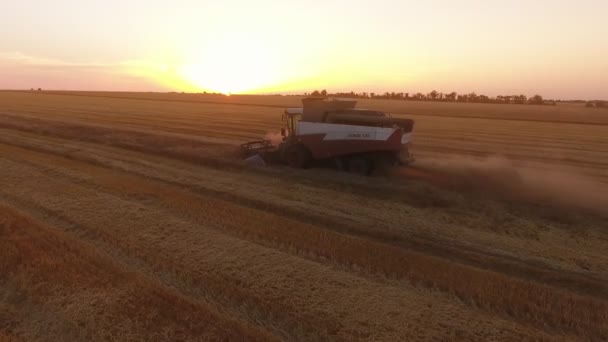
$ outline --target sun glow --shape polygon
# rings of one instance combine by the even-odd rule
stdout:
[[[280,81],[282,65],[277,51],[258,42],[240,39],[227,39],[211,43],[201,52],[195,53],[197,61],[186,65],[179,69],[180,76],[199,90],[218,92],[226,94],[250,92],[271,86]]]

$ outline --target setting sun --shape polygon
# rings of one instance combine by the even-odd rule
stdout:
[[[281,64],[276,51],[261,43],[237,38],[211,42],[202,51],[194,53],[197,61],[179,68],[179,75],[195,89],[208,91],[219,92],[226,94],[233,93],[250,92],[271,85],[279,80]]]

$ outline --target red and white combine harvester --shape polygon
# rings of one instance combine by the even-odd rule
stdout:
[[[414,121],[409,119],[394,118],[389,114],[373,110],[355,109],[356,101],[321,98],[304,98],[302,108],[287,108],[282,118],[286,126],[281,129],[282,141],[277,146],[270,140],[260,140],[241,145],[241,151],[245,159],[269,162],[282,162],[294,168],[305,168],[315,161],[331,161],[339,168],[350,172],[367,175],[377,170],[383,170],[398,165],[407,165],[413,161],[409,149]]]

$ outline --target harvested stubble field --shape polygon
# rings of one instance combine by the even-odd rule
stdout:
[[[0,92],[0,339],[15,340],[387,340],[505,340],[608,340],[608,217],[608,113],[567,104],[551,107],[363,101],[362,106],[387,110],[416,119],[415,146],[419,166],[380,178],[363,178],[324,169],[292,170],[284,167],[248,168],[235,157],[235,145],[278,129],[283,106],[297,106],[300,98],[251,96],[221,97],[181,94]]]

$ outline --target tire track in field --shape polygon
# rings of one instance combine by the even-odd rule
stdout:
[[[523,155],[515,153],[501,153],[498,155],[517,161],[527,161],[545,163],[557,165],[563,164],[581,167],[580,164],[591,168],[595,170],[604,170],[608,165],[608,163],[600,160],[596,161],[577,159],[566,157],[553,158],[549,157]],[[429,145],[416,146],[416,148],[426,152],[434,152],[437,154],[447,154],[455,156],[462,155],[469,156],[488,157],[497,154],[492,152],[475,150],[458,147],[435,146]]]
[[[76,339],[80,340],[101,339],[110,336],[126,338],[132,334],[148,339],[166,338],[193,341],[193,337],[211,340],[251,340],[264,341],[274,338],[259,329],[227,317],[210,309],[202,303],[188,300],[170,288],[158,284],[134,269],[127,270],[87,243],[63,233],[60,228],[41,223],[0,201],[0,248],[3,252],[0,256],[0,269],[11,276],[4,278],[0,291],[16,299],[4,303],[14,308],[13,328],[30,339],[45,340],[56,334],[55,339]],[[42,330],[30,325],[38,322],[27,322],[28,314],[46,315],[47,328]],[[88,329],[85,336],[83,329]]]
[[[208,109],[212,112],[222,110],[222,118],[218,119],[216,114],[210,114],[206,112],[193,110],[194,107],[178,107],[173,110],[166,108],[161,108],[162,112],[158,112],[158,107],[144,106],[134,107],[135,112],[130,108],[126,110],[123,107],[116,105],[106,108],[104,112],[99,112],[89,106],[83,104],[79,104],[81,108],[76,112],[82,114],[98,114],[111,116],[115,113],[123,114],[134,117],[146,117],[152,120],[163,120],[170,114],[171,118],[178,117],[187,119],[189,122],[194,123],[201,120],[225,123],[231,122],[231,117],[236,114],[225,109],[231,107],[219,105]],[[29,103],[7,108],[13,108],[22,113],[27,113],[29,108],[38,108],[42,109],[48,113],[49,107],[48,103],[36,106],[36,103]],[[459,128],[452,128],[447,130],[438,129],[429,124],[430,127],[423,127],[423,132],[432,133],[432,135],[454,135],[454,131],[459,131]],[[509,132],[508,137],[513,137],[513,131],[522,132],[531,132],[538,135],[538,130],[526,130],[527,124],[520,124],[513,127],[507,127]],[[236,113],[239,118],[239,123],[246,122],[251,115],[256,118],[263,117],[265,113],[258,111],[254,113]],[[580,133],[576,134],[572,133],[561,132],[557,137],[553,136],[551,141],[557,140],[563,140],[564,136],[569,136],[573,138],[571,142],[576,142],[585,138],[580,137]],[[56,108],[50,108],[55,111],[68,112],[72,111],[74,104],[63,102]],[[268,129],[275,128],[274,123],[280,120],[271,120],[272,116],[271,117],[258,122]],[[495,135],[497,127],[493,122],[488,123],[493,127],[490,134]],[[185,114],[181,111],[195,112],[191,114]],[[476,134],[483,134],[477,128]],[[141,111],[146,112],[138,115],[137,111]],[[148,117],[147,113],[155,113]],[[62,114],[53,112],[53,115]],[[529,141],[532,137],[526,137]],[[112,104],[110,101],[105,104]]]
[[[323,327],[311,325],[300,316],[294,324],[290,311],[283,314],[267,310],[282,310],[286,308],[279,305],[270,305],[254,297],[247,291],[241,291],[237,288],[225,288],[232,283],[223,278],[219,278],[212,275],[203,275],[199,274],[195,277],[189,275],[185,268],[172,262],[156,259],[150,254],[144,254],[132,251],[134,244],[121,244],[120,237],[86,224],[81,223],[65,214],[58,208],[52,208],[46,207],[33,199],[26,199],[0,191],[0,203],[5,202],[28,212],[28,214],[42,221],[52,224],[76,239],[84,241],[115,260],[120,262],[121,267],[141,273],[166,287],[177,289],[182,296],[196,302],[204,302],[226,315],[246,322],[264,330],[271,330],[282,339],[292,340],[296,337],[283,327],[292,325],[301,338],[305,336],[312,339],[319,340],[324,332]]]
[[[243,170],[246,165],[233,157],[236,153],[236,147],[229,145],[221,145],[178,137],[161,136],[149,133],[128,131],[88,125],[78,125],[40,120],[26,120],[14,117],[7,117],[0,123],[0,127],[58,137],[111,145],[135,151],[143,152],[185,161],[225,170]],[[342,181],[337,177],[329,177],[331,181],[323,181],[323,186],[329,186],[336,189],[349,191],[353,194],[383,198],[394,193],[390,186],[379,191],[375,186],[370,186],[361,181],[356,184]],[[296,174],[295,176],[268,169],[252,169],[251,172],[279,177],[288,178],[295,183],[313,185],[321,180],[318,176],[312,183],[308,178],[312,175]],[[438,203],[433,197],[422,197],[426,202],[422,202],[422,206],[441,206],[441,198]],[[421,206],[421,197],[411,198],[406,197],[407,204]],[[400,197],[405,192],[399,192]]]
[[[271,129],[251,131],[250,127],[246,130],[242,130],[243,124],[236,127],[230,126],[226,121],[216,125],[204,124],[196,124],[201,118],[193,119],[193,124],[187,127],[181,122],[179,126],[171,125],[172,121],[155,118],[141,118],[134,121],[129,118],[113,117],[109,114],[100,114],[95,121],[102,125],[119,125],[123,129],[142,129],[160,133],[184,134],[194,136],[202,136],[226,139],[232,139],[233,143],[261,138],[263,134]],[[533,146],[528,143],[515,143],[508,146],[518,146],[517,150],[504,154],[512,159],[534,161],[549,161],[553,163],[565,163],[576,166],[601,171],[601,177],[606,177],[601,159],[565,157],[550,157],[546,154],[539,154],[527,147]],[[431,137],[419,140],[416,148],[420,151],[431,151],[436,152],[449,151],[449,148],[445,148],[444,137]],[[455,154],[465,154],[481,156],[487,156],[494,153],[490,152],[497,148],[481,150],[468,147],[464,145],[451,151]],[[62,114],[54,114],[54,117],[71,119],[78,118],[72,123],[81,124],[86,123],[85,119],[91,119],[91,115],[87,113],[77,116]],[[569,147],[558,147],[570,151],[580,150],[571,146]],[[550,149],[554,152],[549,154],[557,154],[556,147],[543,146]],[[31,114],[21,114],[21,117],[32,117]],[[480,142],[496,144],[486,139]],[[439,150],[433,141],[439,141]],[[169,125],[162,126],[163,122]],[[581,149],[589,152],[589,149]]]
[[[263,211],[267,211],[302,222],[309,222],[328,230],[353,235],[402,248],[411,249],[422,253],[429,254],[490,270],[497,270],[510,275],[570,289],[575,291],[603,297],[607,295],[603,281],[577,272],[567,271],[544,263],[510,257],[506,255],[459,244],[455,241],[445,241],[436,236],[429,237],[418,233],[409,233],[405,236],[387,231],[376,229],[375,224],[369,225],[358,222],[344,221],[316,213],[286,206],[282,200],[278,203],[249,196],[239,191],[227,191],[220,185],[209,186],[196,181],[197,177],[175,177],[177,171],[170,169],[165,170],[160,161],[142,164],[135,162],[140,158],[136,155],[127,155],[123,158],[119,151],[110,150],[99,154],[103,150],[78,151],[78,148],[67,148],[71,144],[65,141],[60,141],[61,147],[56,148],[42,142],[37,145],[28,144],[14,145],[45,153],[49,153],[75,160],[121,171],[137,177],[141,177],[175,187],[181,190],[206,197],[218,198],[242,206]],[[24,137],[12,136],[10,143],[14,144],[18,141],[33,141],[34,137]],[[217,172],[213,177],[221,177]]]
[[[596,154],[605,146],[593,146],[589,143],[578,146],[570,141],[557,141],[554,139],[544,139],[546,140],[528,138],[524,140],[519,140],[513,141],[514,137],[501,138],[496,136],[479,138],[477,134],[466,136],[460,134],[451,136],[446,134],[441,136],[426,136],[420,135],[416,138],[416,142],[422,146],[446,146],[456,139],[458,139],[465,149],[469,146],[483,146],[488,151],[501,151],[505,150],[512,151],[511,153],[520,154],[524,156],[530,156],[534,153],[541,154],[549,151],[555,154],[572,151],[581,154]],[[589,159],[579,159],[583,162]],[[542,146],[542,150],[539,150],[539,146]]]
[[[196,269],[180,264],[188,259],[180,250],[169,251],[156,244],[144,252],[136,248],[144,243],[155,243],[147,238],[132,237],[129,241],[118,232],[109,231],[85,220],[73,217],[58,207],[54,208],[33,198],[0,192],[0,199],[14,206],[25,209],[33,216],[62,228],[67,227],[66,231],[80,239],[84,239],[106,253],[121,261],[127,267],[135,269],[163,282],[167,286],[176,288],[184,295],[196,300],[207,300],[230,316],[237,317],[269,329],[284,339],[291,340],[295,339],[322,340],[323,337],[340,340],[349,340],[334,336],[340,325],[335,319],[320,313],[314,316],[301,313],[295,307],[263,298],[259,298],[249,289],[240,289],[249,283],[245,278]],[[171,258],[180,253],[179,260]],[[74,211],[82,210],[82,207],[74,207]],[[137,202],[140,209],[146,207]],[[282,296],[283,303],[288,297]],[[169,237],[163,234],[160,239]],[[83,186],[84,182],[80,182],[79,187]],[[91,190],[99,191],[98,187]],[[145,236],[151,235],[144,231]],[[163,255],[158,255],[161,250]],[[238,244],[233,244],[238,248]]]
[[[169,116],[165,109],[161,112],[155,112],[147,109],[136,112],[125,110],[124,113],[119,112],[109,112],[106,110],[101,111],[93,109],[74,109],[58,108],[52,110],[52,114],[53,118],[70,118],[83,120],[92,119],[108,120],[109,119],[119,121],[123,119],[146,123],[154,122],[164,126],[168,124],[204,127],[211,127],[223,129],[240,129],[247,132],[260,132],[264,133],[271,128],[276,128],[275,124],[281,124],[280,116],[276,117],[265,118],[255,113],[234,113],[234,117],[232,113],[210,113],[206,112],[185,114],[179,113]],[[9,112],[14,112],[20,115],[27,115],[48,116],[49,108],[43,106],[37,109],[25,108],[11,108]],[[257,130],[251,130],[251,128],[257,128]]]
[[[123,129],[113,129],[106,127],[89,125],[82,123],[67,123],[47,121],[40,119],[26,119],[13,115],[0,114],[5,118],[0,123],[0,127],[25,131],[34,132],[70,139],[75,139],[93,142],[111,144],[115,146],[184,160],[192,162],[203,162],[207,164],[225,167],[243,167],[243,164],[236,160],[216,155],[213,159],[203,155],[198,150],[190,151],[190,146],[201,146],[201,141],[178,137],[169,137],[147,132],[136,132]],[[559,162],[584,165],[598,170],[606,163],[599,161],[589,161],[577,159],[561,158],[553,158],[526,156],[510,153],[506,153],[502,156],[516,160],[531,161],[553,163]],[[486,157],[490,154],[486,152],[456,148],[425,146],[420,146],[416,149],[438,153],[450,152],[454,155],[470,155]],[[235,156],[237,151],[235,146],[228,155]],[[139,140],[134,140],[132,136],[137,136]],[[187,149],[179,151],[180,146]],[[88,134],[83,134],[82,131],[88,131]],[[369,192],[368,188],[362,192]],[[206,146],[212,146],[209,142]]]
[[[242,208],[234,208],[239,211],[232,212],[229,204],[218,201],[210,207],[192,205],[203,199],[184,197],[181,193],[159,188],[150,188],[151,184],[140,182],[134,179],[116,181],[120,184],[129,184],[146,198],[156,192],[156,201],[171,197],[172,210],[192,208],[185,216],[195,217],[201,213],[208,212],[223,213],[214,223],[212,218],[204,215],[201,221],[212,226],[231,226],[232,230],[240,231],[284,244],[309,251],[323,258],[327,258],[347,265],[353,262],[372,272],[380,272],[388,275],[395,274],[399,277],[405,277],[416,282],[429,283],[423,286],[436,286],[440,289],[453,293],[465,301],[472,300],[491,311],[499,313],[498,308],[511,310],[511,316],[523,322],[530,320],[536,322],[541,316],[540,327],[549,324],[555,327],[562,326],[565,318],[542,309],[546,303],[534,303],[534,291],[544,301],[564,303],[575,300],[558,311],[562,312],[587,308],[574,316],[585,315],[589,305],[599,304],[593,300],[586,304],[581,304],[585,299],[572,294],[560,294],[562,290],[545,288],[543,285],[528,283],[505,277],[490,271],[483,271],[461,266],[438,259],[377,244],[371,241],[333,234],[314,227],[278,219],[277,217],[254,211],[249,214]],[[526,309],[511,302],[504,302],[501,296],[492,298],[475,293],[484,292],[474,286],[464,293],[457,274],[462,275],[481,286],[487,286],[491,283],[503,288],[503,294],[512,298],[515,303],[525,299]],[[567,323],[578,332],[588,322],[598,322],[599,317],[595,318],[587,316],[573,324]],[[445,279],[429,273],[428,269],[441,272],[447,272]],[[114,193],[121,191],[118,185],[108,191]],[[597,308],[600,317],[606,314],[605,309]],[[226,224],[225,217],[232,217],[232,224]],[[365,255],[360,253],[365,250],[369,250]],[[332,249],[338,253],[327,253]],[[532,306],[532,313],[526,313]],[[254,220],[260,221],[257,225]]]
[[[284,104],[278,105],[247,102],[214,101],[202,100],[192,100],[170,99],[154,98],[138,96],[128,96],[102,95],[94,93],[85,94],[81,94],[62,92],[50,92],[46,91],[41,94],[44,95],[67,96],[93,98],[102,98],[128,100],[160,102],[188,103],[195,104],[212,104],[234,106],[264,107],[267,108],[284,108],[289,107]],[[442,117],[462,119],[479,119],[500,121],[519,122],[525,123],[530,122],[561,124],[570,124],[600,126],[608,126],[608,123],[599,121],[589,122],[573,120],[567,120],[561,119],[558,121],[551,121],[540,119],[536,119],[519,117],[515,119],[502,117],[493,117],[474,115],[460,115],[438,114],[424,113],[426,114],[417,114],[396,110],[398,111],[384,110],[396,115],[404,115],[426,117]],[[25,93],[27,91],[4,91],[2,92]]]
[[[256,139],[261,139],[268,130],[259,130],[255,132],[247,130],[228,129],[227,127],[220,127],[215,129],[211,126],[184,125],[180,126],[171,125],[165,126],[159,125],[163,123],[152,120],[138,120],[134,122],[132,120],[112,118],[94,119],[93,121],[88,115],[84,115],[80,118],[62,115],[54,115],[52,119],[61,122],[79,125],[90,125],[91,122],[102,127],[117,127],[121,130],[127,129],[136,130],[151,131],[157,133],[171,133],[187,135],[194,137],[198,136],[231,139],[238,142]],[[20,114],[19,117],[37,120],[41,120],[39,116],[28,114]],[[12,115],[5,113],[0,113],[2,115]],[[44,120],[50,120],[45,118]]]
[[[60,157],[120,171],[138,178],[143,178],[164,184],[183,192],[191,193],[208,198],[218,199],[253,209],[280,215],[304,223],[308,222],[326,230],[355,236],[360,238],[439,257],[483,269],[500,272],[523,279],[528,279],[565,288],[577,292],[607,298],[608,294],[603,281],[580,273],[555,268],[545,263],[519,259],[469,246],[465,246],[453,241],[443,241],[435,237],[430,238],[420,234],[409,234],[405,236],[376,229],[365,224],[342,221],[306,211],[291,208],[239,194],[211,188],[194,183],[194,179],[190,180],[178,180],[156,173],[151,174],[149,170],[160,170],[161,166],[154,164],[134,164],[138,156],[129,156],[118,164],[112,160],[121,159],[120,152],[107,151],[107,157],[103,157],[94,151],[71,152],[71,150],[55,150],[49,146],[34,146],[29,143],[18,145],[19,138],[14,135],[10,143],[35,151],[54,154]],[[68,142],[62,142],[62,146],[69,146]]]
[[[195,136],[201,135],[222,138],[229,138],[243,141],[261,138],[268,131],[277,128],[271,124],[259,125],[253,130],[251,125],[241,121],[237,126],[234,121],[232,125],[228,118],[219,120],[213,117],[203,117],[195,115],[184,120],[166,119],[166,115],[160,115],[153,117],[143,115],[118,116],[112,113],[99,113],[79,111],[73,114],[67,114],[64,109],[61,113],[54,113],[52,117],[73,120],[83,123],[89,122],[93,119],[99,124],[115,125],[119,124],[123,128],[146,129],[161,132],[188,134]],[[532,144],[536,139],[526,138],[524,143],[519,140],[509,143],[503,141],[489,138],[482,139],[466,137],[458,141],[475,142],[480,142],[493,145],[495,150],[504,150],[504,146],[520,148],[511,154],[526,158],[543,158],[539,155],[534,156],[529,152],[536,152],[527,147],[539,145]],[[587,152],[598,151],[588,148],[575,146],[572,142],[558,142],[554,139],[544,139],[543,148],[556,152],[560,149],[566,151],[578,151]],[[441,146],[457,137],[453,134],[443,134],[426,138],[418,138],[418,144],[422,147],[434,147],[433,141],[438,142]],[[578,158],[572,163],[589,161],[593,158],[582,159]],[[31,116],[31,111],[21,114],[21,116]],[[470,149],[462,145],[461,149],[465,150]],[[475,134],[476,138],[480,134]]]
[[[382,336],[377,334],[383,332],[386,336],[415,338],[412,326],[400,326],[395,320],[406,322],[417,322],[421,318],[428,324],[434,325],[437,318],[443,327],[448,318],[438,319],[439,313],[430,310],[435,318],[429,323],[424,312],[431,308],[419,305],[432,298],[452,307],[449,312],[464,310],[461,304],[452,304],[427,292],[421,298],[414,289],[375,284],[330,268],[291,257],[210,232],[179,225],[173,229],[172,218],[168,218],[155,210],[137,205],[131,211],[129,202],[121,201],[119,206],[109,205],[105,208],[105,203],[117,202],[95,190],[88,190],[77,185],[50,178],[37,186],[37,192],[35,200],[45,201],[45,196],[58,193],[56,187],[62,187],[62,197],[53,196],[52,203],[44,204],[61,208],[62,215],[72,216],[94,230],[106,232],[105,241],[111,245],[133,253],[153,264],[161,264],[167,270],[175,270],[176,274],[185,274],[194,286],[207,286],[210,281],[204,274],[208,273],[207,268],[215,269],[220,280],[215,282],[224,295],[238,289],[248,294],[244,303],[267,309],[279,315],[290,317],[291,323],[306,327],[309,323],[313,332],[321,329],[321,336],[333,336],[349,340]],[[464,311],[459,314],[468,317],[474,313],[480,330],[462,333],[465,338],[488,333],[496,319],[481,313]],[[521,339],[528,335],[515,332],[527,329],[510,327],[512,323],[499,320],[506,330],[490,339],[513,339],[515,334]],[[75,197],[86,198],[86,203],[95,203],[94,211],[85,204],[80,203],[77,207]],[[155,216],[155,226],[163,225],[162,231],[149,227],[151,216]],[[128,222],[137,222],[138,228],[133,231],[123,225]],[[104,219],[108,209],[112,211],[112,226],[108,226],[109,219]],[[431,328],[434,334],[446,334],[444,328]],[[365,325],[361,325],[352,320],[361,315]],[[23,175],[30,178],[34,175],[22,167]],[[180,248],[167,250],[178,239]],[[94,222],[90,216],[92,211],[99,217]],[[231,246],[229,251],[222,251],[221,245]],[[238,264],[226,264],[230,260],[238,261]],[[291,327],[301,334],[302,328]],[[265,276],[273,276],[271,284]],[[276,275],[288,272],[277,279]],[[256,253],[249,256],[247,250]],[[228,271],[235,267],[240,270]],[[16,193],[20,189],[10,189]],[[144,213],[137,214],[142,208]],[[537,337],[544,336],[536,332]]]
[[[134,124],[134,127],[142,127],[159,131],[176,132],[197,135],[203,134],[217,136],[234,136],[240,139],[253,139],[262,137],[269,130],[277,128],[269,123],[259,126],[253,131],[250,125],[244,125],[241,121],[239,125],[231,125],[229,118],[219,120],[213,116],[209,117],[198,115],[193,115],[185,121],[181,121],[173,119],[166,119],[167,116],[162,114],[155,117],[147,117],[143,115],[118,116],[112,113],[104,113],[96,114],[93,112],[86,112],[80,111],[73,114],[66,114],[65,110],[60,113],[54,113],[53,116],[57,118],[77,119],[81,122],[85,122],[93,118],[98,122],[106,124],[121,124],[125,127],[130,124]],[[553,144],[561,144],[554,146],[548,146],[544,143],[543,148],[561,148],[567,150],[578,150],[572,147],[572,143],[568,144],[564,144],[557,142],[555,138],[547,141]],[[439,141],[444,141],[448,135],[448,141],[456,137],[452,130],[450,134],[431,135],[428,139]],[[488,139],[478,139],[479,134],[475,134],[476,138],[468,137],[467,141],[479,141],[493,144],[504,140]],[[511,146],[521,146],[522,148],[528,146],[536,139],[526,138],[527,144],[523,143],[518,140],[511,143]],[[29,112],[19,114],[30,116]],[[240,132],[237,136],[230,132]],[[197,127],[196,131],[191,127]]]

